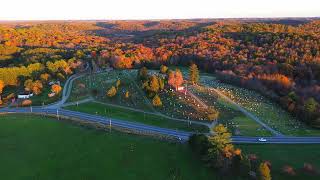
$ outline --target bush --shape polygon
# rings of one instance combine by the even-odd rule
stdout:
[[[296,174],[296,173],[293,168],[294,167],[288,166],[284,166],[282,169],[283,173],[284,173],[291,176],[295,176]]]
[[[212,121],[217,119],[219,116],[219,111],[218,111],[212,107],[209,107],[208,110],[208,112],[207,116],[208,120]]]
[[[30,106],[32,103],[32,101],[28,99],[27,100],[23,100],[21,105],[24,106]]]

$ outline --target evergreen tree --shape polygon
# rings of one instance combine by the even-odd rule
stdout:
[[[189,69],[189,75],[190,81],[193,83],[191,84],[195,84],[198,83],[199,79],[199,72],[198,68],[196,64],[192,64]]]
[[[142,67],[139,71],[138,74],[138,78],[143,81],[144,81],[148,79],[148,71],[146,67]]]

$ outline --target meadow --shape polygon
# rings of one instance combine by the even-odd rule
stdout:
[[[217,179],[213,171],[206,168],[197,158],[193,156],[190,150],[186,144],[177,144],[144,137],[119,133],[115,131],[110,132],[83,127],[63,121],[57,121],[51,118],[31,115],[2,115],[0,123],[0,155],[2,162],[0,166],[1,179],[40,179],[54,180],[85,179],[113,179],[124,180],[131,179],[144,180],[151,179],[160,180],[177,178],[186,180],[203,179]]]
[[[66,109],[83,112],[91,114],[99,115],[129,121],[137,122],[149,125],[172,129],[173,129],[196,132],[209,132],[208,127],[204,125],[200,125],[192,123],[178,121],[167,118],[159,115],[135,111],[121,107],[116,107],[109,105],[103,104],[96,102],[89,102],[81,104],[70,106],[65,107]]]

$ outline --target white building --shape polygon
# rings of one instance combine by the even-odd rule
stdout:
[[[22,94],[18,95],[18,98],[21,99],[28,99],[33,96],[33,93],[29,94]]]

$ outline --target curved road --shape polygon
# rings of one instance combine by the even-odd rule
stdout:
[[[11,108],[4,108],[0,109],[0,114],[17,113],[31,113],[47,115],[56,115],[57,117],[62,116],[71,118],[75,118],[90,122],[99,123],[109,126],[111,123],[111,126],[135,131],[135,132],[139,132],[157,134],[170,137],[176,138],[182,142],[186,142],[193,133],[157,127],[134,122],[131,122],[119,119],[109,118],[80,112],[61,109],[60,108],[66,101],[70,94],[73,81],[78,78],[85,75],[87,73],[80,73],[72,76],[67,80],[61,101],[50,105],[41,107]],[[237,143],[269,143],[275,144],[279,143],[284,144],[309,144],[320,143],[320,137],[290,137],[286,136],[264,137],[268,140],[265,142],[259,142],[257,137],[232,136],[232,142]]]
[[[177,131],[175,130],[146,125],[140,123],[130,122],[119,119],[110,118],[106,118],[101,116],[93,115],[80,112],[73,111],[61,109],[51,109],[45,108],[36,107],[32,108],[6,108],[0,109],[0,113],[34,113],[46,115],[51,115],[62,116],[80,119],[86,121],[103,124],[107,126],[111,124],[112,127],[117,127],[135,131],[138,132],[157,134],[166,136],[176,138],[183,142],[187,141],[192,132]],[[232,138],[232,142],[237,143],[260,143],[267,144],[265,143],[274,144],[316,144],[316,143],[320,144],[320,137],[286,137],[288,136],[280,137],[265,137],[267,140],[267,142],[259,142],[257,137],[234,136]]]

